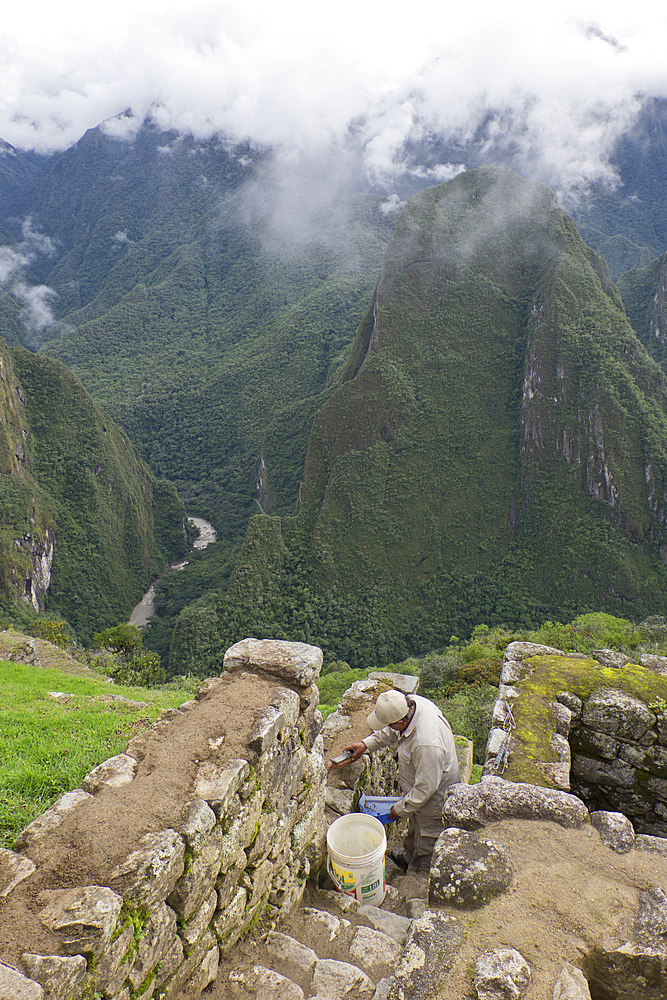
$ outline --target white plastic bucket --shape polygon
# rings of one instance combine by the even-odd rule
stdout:
[[[332,823],[327,832],[328,871],[338,890],[354,897],[360,902],[378,905],[383,901],[386,892],[385,867],[386,835],[382,823],[373,816],[359,813],[352,813],[340,817]]]

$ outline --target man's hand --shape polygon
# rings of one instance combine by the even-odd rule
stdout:
[[[351,744],[343,748],[343,752],[352,751],[352,756],[342,763],[336,764],[331,761],[326,765],[328,770],[344,767],[358,760],[368,748],[363,741]]]
[[[396,812],[393,805],[392,805],[390,809],[389,814],[390,819],[396,821],[400,818]]]

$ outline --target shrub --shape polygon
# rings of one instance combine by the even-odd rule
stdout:
[[[37,637],[56,645],[63,649],[67,649],[70,640],[67,631],[68,625],[63,621],[58,619],[44,618],[36,618],[32,626],[32,634]]]

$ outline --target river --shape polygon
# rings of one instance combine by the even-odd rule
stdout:
[[[144,627],[155,614],[156,579],[151,585],[140,601],[135,607],[130,615],[129,624],[139,627]],[[215,528],[205,519],[198,517],[188,517],[189,521],[197,527],[199,534],[193,545],[194,549],[201,550],[206,548],[217,541],[217,534]],[[161,576],[166,572],[183,570],[189,561],[185,559],[170,565],[169,569],[165,570]]]

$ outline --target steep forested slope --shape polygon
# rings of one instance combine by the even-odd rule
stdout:
[[[31,273],[58,293],[52,304],[61,322],[45,331],[42,351],[60,359],[81,377],[89,391],[120,422],[156,473],[172,480],[191,508],[214,520],[222,543],[239,542],[250,514],[259,508],[281,512],[294,510],[312,416],[342,362],[378,273],[391,225],[376,209],[380,198],[351,185],[346,205],[332,206],[306,225],[300,212],[310,198],[322,197],[312,177],[304,177],[295,205],[278,189],[269,152],[216,140],[204,142],[145,126],[132,141],[118,141],[99,129],[91,130],[74,148],[48,161],[14,204],[15,219],[30,215],[34,227],[52,239],[55,251],[35,258]]]
[[[173,650],[175,665],[200,642],[209,650],[245,634],[283,634],[315,641],[347,659],[375,662],[439,644],[481,620],[512,622],[599,607],[639,615],[665,612],[667,571],[661,556],[666,544],[667,432],[667,381],[634,335],[603,261],[583,243],[571,219],[558,209],[550,191],[503,169],[480,168],[414,197],[400,217],[376,291],[339,386],[317,414],[310,439],[299,513],[293,518],[254,517],[226,596],[184,612]]]
[[[629,318],[635,331],[649,353],[667,373],[667,254],[663,254],[644,268],[635,268],[628,271],[619,279],[619,289]]]
[[[155,479],[125,435],[88,395],[79,381],[61,363],[0,343],[0,601],[7,610],[22,601],[36,609],[50,608],[65,616],[83,639],[94,631],[125,618],[151,578],[168,562],[185,551],[184,511],[171,484]]]

